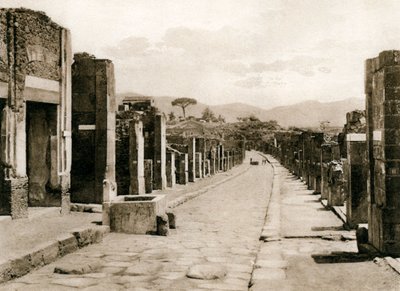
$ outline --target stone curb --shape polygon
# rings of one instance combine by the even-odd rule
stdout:
[[[399,258],[385,257],[384,259],[389,266],[396,272],[399,274],[400,274],[400,258]]]
[[[261,244],[253,268],[253,270],[249,284],[249,290],[265,290],[265,286],[270,286],[271,282],[282,280],[286,278],[285,270],[287,266],[287,261],[266,260],[260,255],[262,244],[266,242],[278,241],[281,240],[280,227],[280,178],[280,174],[277,170],[277,162],[273,161],[268,156],[258,153],[266,159],[268,163],[272,166],[273,170],[272,188],[270,198],[266,212],[267,212],[263,228],[260,237]]]
[[[167,207],[172,209],[184,203],[197,197],[214,188],[226,182],[243,174],[249,170],[251,166],[249,164],[244,170],[244,171],[239,172],[234,175],[230,176],[215,183],[211,185],[207,186],[203,188],[202,189],[187,193],[169,202],[168,201]]]
[[[345,224],[347,224],[346,214],[342,212],[342,210],[337,206],[329,206],[327,200],[328,199],[320,199],[320,202],[325,209],[330,210]]]
[[[50,241],[37,246],[27,253],[23,255],[0,262],[0,283],[2,283],[22,276],[28,273],[35,268],[41,267],[55,261],[56,259],[66,255],[75,251],[78,249],[90,244],[100,242],[103,238],[110,230],[108,226],[95,226],[97,227],[90,228],[74,229],[71,233],[59,236],[54,241]]]
[[[262,157],[266,158],[267,162],[272,166],[273,170],[273,175],[272,188],[271,192],[270,201],[267,207],[267,213],[265,222],[260,236],[260,240],[266,241],[273,241],[280,240],[280,205],[279,201],[280,191],[280,186],[279,173],[277,173],[277,169],[275,164],[279,164],[277,162],[273,161],[267,156],[259,153]]]

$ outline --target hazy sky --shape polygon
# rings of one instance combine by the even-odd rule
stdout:
[[[71,30],[73,51],[86,51],[99,57],[113,60],[116,72],[117,92],[129,91],[158,96],[189,96],[209,104],[243,102],[268,108],[313,99],[323,101],[341,100],[350,97],[363,98],[364,60],[377,55],[381,50],[400,49],[400,1],[392,0],[206,0],[2,0],[0,5],[4,7],[25,7],[46,12],[54,21]]]

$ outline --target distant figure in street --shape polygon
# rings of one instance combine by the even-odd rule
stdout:
[[[262,160],[262,165],[266,165],[267,160],[265,159]]]

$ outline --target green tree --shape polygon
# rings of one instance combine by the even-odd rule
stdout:
[[[183,113],[183,117],[186,118],[186,107],[190,106],[191,105],[195,105],[197,104],[197,100],[193,98],[189,98],[183,97],[182,98],[178,98],[174,100],[171,102],[172,106],[177,106],[182,108]]]

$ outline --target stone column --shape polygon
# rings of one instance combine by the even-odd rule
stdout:
[[[145,189],[145,193],[152,193],[153,189],[153,160],[151,159],[145,159],[144,162],[144,171]]]
[[[172,152],[167,152],[166,161],[166,167],[167,185],[169,187],[174,187],[176,183],[175,164],[175,152],[171,151]]]
[[[398,93],[400,89],[400,51],[384,51],[376,58],[367,60],[366,65],[365,91],[367,99],[366,105],[367,119],[367,143],[370,160],[369,169],[370,200],[369,211],[369,242],[381,252],[393,256],[400,256],[400,201],[399,197],[400,185],[400,97]]]
[[[154,168],[153,177],[153,185],[154,189],[158,189],[162,190],[166,188],[167,183],[166,176],[166,125],[165,116],[162,114],[156,114],[154,124],[154,159],[153,170]]]
[[[176,155],[175,166],[176,164],[177,181],[175,181],[179,184],[186,185],[188,182],[188,154],[184,153],[182,153]]]
[[[210,151],[211,151],[210,168],[210,175],[214,175],[216,172],[216,151],[215,147],[212,147]]]
[[[347,223],[350,227],[354,227],[358,224],[368,222],[368,201],[367,184],[368,174],[366,162],[366,134],[362,133],[349,133],[346,137],[347,160],[348,172],[347,180],[348,186],[348,198],[346,202],[346,213]]]
[[[71,43],[71,35],[69,29],[62,29],[61,34],[61,47],[64,48],[61,52],[61,84],[60,88],[61,92],[61,103],[58,107],[58,118],[59,130],[57,138],[58,145],[57,156],[57,165],[56,167],[60,174],[61,198],[61,214],[66,214],[70,213],[70,175],[72,160],[72,63],[73,59]]]
[[[189,138],[188,141],[188,159],[189,167],[188,171],[189,179],[190,182],[195,182],[196,180],[196,151],[195,138]]]
[[[136,120],[131,120],[129,127],[130,132],[129,137],[129,154],[130,182],[129,195],[141,195],[145,193],[145,186],[144,163],[144,144],[143,129],[143,125],[142,121]]]
[[[199,169],[200,174],[200,178],[202,178],[204,176],[205,170],[206,150],[206,142],[205,138],[201,137],[202,138],[196,138],[196,152],[200,153],[202,158],[200,162],[200,171]]]
[[[202,153],[198,152],[196,152],[195,157],[195,166],[196,174],[196,178],[203,178],[202,165]]]
[[[323,144],[321,147],[321,163],[320,161],[321,167],[321,199],[328,199],[329,190],[328,175],[328,164],[332,159],[332,152],[331,145],[329,144]]]
[[[222,159],[221,154],[220,145],[218,145],[220,144],[216,145],[216,162],[215,171],[218,172],[221,170],[221,157]]]

